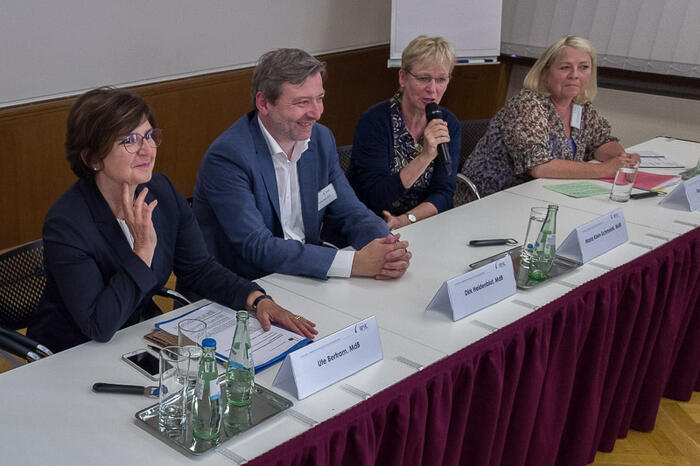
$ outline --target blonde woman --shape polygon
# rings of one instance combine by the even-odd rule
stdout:
[[[451,45],[440,37],[419,36],[410,42],[402,54],[402,65],[398,77],[400,88],[390,100],[374,105],[360,119],[356,128],[348,179],[360,199],[373,211],[384,218],[390,229],[398,228],[439,213],[452,207],[461,143],[461,130],[458,119],[447,109],[441,107],[442,117],[427,121],[425,108],[428,103],[439,104],[447,88],[455,62],[455,53]],[[438,146],[442,143],[448,143],[452,170],[447,173],[438,155]]]
[[[515,96],[494,116],[486,133],[467,160],[462,170],[477,186],[483,196],[535,178],[589,178],[613,177],[620,166],[630,166],[640,160],[638,154],[628,154],[612,134],[608,122],[596,112],[592,104],[597,90],[596,73],[596,53],[588,40],[574,36],[566,36],[551,45],[539,58],[525,77],[523,90]],[[585,163],[594,159],[602,162],[598,164]]]

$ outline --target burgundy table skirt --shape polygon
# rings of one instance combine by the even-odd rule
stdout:
[[[519,465],[582,465],[593,461],[596,450],[611,451],[618,437],[624,437],[629,429],[652,430],[662,395],[688,401],[693,391],[700,389],[700,229],[696,229],[576,289],[518,321],[411,376],[251,461],[252,465]]]

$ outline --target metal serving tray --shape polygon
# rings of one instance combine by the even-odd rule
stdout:
[[[528,279],[525,283],[518,282],[518,273],[520,262],[521,245],[500,253],[489,257],[469,265],[471,269],[477,268],[509,255],[511,256],[513,264],[517,287],[521,289],[528,289],[536,286],[540,284],[545,283],[553,278],[569,272],[581,266],[583,264],[561,256],[556,256],[552,267],[549,273],[549,279],[541,282]]]
[[[258,425],[267,419],[287,409],[293,405],[291,401],[267,389],[256,384],[251,399],[251,406],[240,408],[226,405],[225,375],[221,374],[218,380],[221,388],[223,411],[219,440],[213,441],[204,441],[193,439],[192,435],[191,414],[191,401],[193,393],[193,388],[189,392],[187,407],[187,419],[182,429],[165,431],[159,428],[158,421],[158,402],[134,414],[139,426],[182,453],[188,455],[200,455],[210,450],[243,432]],[[229,422],[227,426],[226,420],[235,421],[234,426]]]

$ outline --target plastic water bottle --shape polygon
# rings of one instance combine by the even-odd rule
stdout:
[[[203,352],[200,362],[192,408],[193,438],[201,440],[215,440],[219,438],[219,434],[222,412],[220,387],[218,381],[218,373],[215,356],[216,342],[213,338],[207,338],[202,341]]]
[[[250,335],[248,325],[248,321],[249,317],[247,311],[238,311],[236,316],[237,318],[237,324],[232,343],[226,372],[227,386],[227,403],[234,406],[249,406],[251,403],[251,398],[254,386],[254,364],[251,349]]]
[[[532,252],[529,279],[536,281],[543,281],[549,278],[549,272],[553,265],[556,254],[556,218],[558,209],[558,205],[549,205],[546,218],[538,235]]]

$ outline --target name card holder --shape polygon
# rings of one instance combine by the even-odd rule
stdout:
[[[628,241],[628,236],[625,219],[622,210],[618,208],[584,224],[573,230],[566,238],[557,250],[556,254],[570,259],[580,263],[586,263]]]
[[[700,176],[696,176],[681,183],[668,195],[663,198],[658,205],[677,210],[691,211],[700,210]]]
[[[343,329],[287,355],[273,382],[273,385],[293,394],[299,401],[383,359],[383,355],[378,327],[374,316],[368,318]]]
[[[433,310],[447,313],[456,321],[498,302],[516,293],[516,284],[513,265],[510,254],[495,261],[444,282],[425,310]]]

